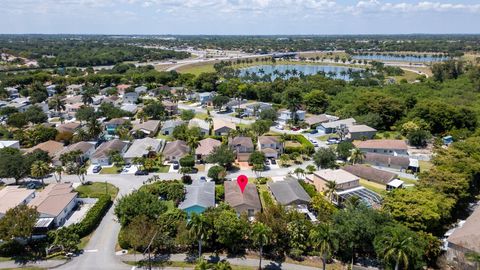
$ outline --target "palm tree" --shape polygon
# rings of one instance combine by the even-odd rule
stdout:
[[[327,181],[326,186],[326,190],[325,192],[328,197],[329,197],[331,203],[332,201],[333,203],[333,199],[334,193],[335,195],[338,190],[337,183],[334,181]]]
[[[357,163],[362,163],[364,161],[365,157],[365,155],[360,149],[356,148],[352,150],[349,160],[353,163],[351,164],[355,165]]]
[[[62,176],[62,172],[63,174],[64,170],[62,166],[56,166],[54,169],[55,175],[54,173],[57,182],[61,182]],[[57,177],[58,174],[58,179]]]
[[[94,95],[91,91],[85,90],[84,92],[83,90],[82,97],[82,101],[85,105],[93,103],[93,99]]]
[[[309,174],[313,174],[316,170],[316,166],[315,166],[311,164],[309,165],[308,166],[307,164],[306,169]]]
[[[42,182],[42,186],[44,186],[44,178],[50,173],[51,169],[49,165],[45,162],[40,160],[38,160],[34,162],[31,167],[31,175],[36,178],[40,178]]]
[[[270,242],[270,238],[272,231],[272,229],[266,225],[260,222],[257,222],[253,224],[252,233],[252,238],[253,242],[259,246],[259,249],[260,257],[258,270],[262,269],[262,265],[263,249],[264,245],[266,245]]]
[[[187,228],[192,237],[194,237],[198,242],[198,258],[201,258],[202,254],[202,241],[207,237],[208,229],[209,224],[204,216],[200,214],[193,213],[190,220],[187,225]]]
[[[187,139],[187,144],[190,148],[191,152],[194,153],[196,148],[198,147],[199,143],[199,138],[195,136],[189,136]]]
[[[300,178],[300,175],[304,176],[305,174],[305,170],[301,168],[296,168],[293,172],[295,175],[296,173],[297,178]]]
[[[97,119],[93,118],[87,122],[87,132],[90,138],[97,138],[102,132],[102,128],[100,123]]]
[[[85,176],[87,173],[87,168],[84,166],[82,166],[78,168],[76,172],[77,176],[82,184],[86,183],[85,182]]]
[[[53,109],[56,112],[62,111],[66,109],[64,100],[63,100],[61,96],[57,95],[54,95],[49,101],[48,103],[49,107]]]
[[[404,269],[408,269],[409,263],[410,255],[413,254],[416,247],[416,243],[412,236],[402,232],[397,229],[393,228],[382,235],[375,241],[375,246],[379,246],[378,255],[386,262],[395,261],[395,270],[398,270],[402,264]]]
[[[323,223],[320,223],[311,229],[309,235],[309,239],[315,249],[321,254],[322,258],[322,266],[323,270],[327,269],[326,268],[326,261],[332,254],[336,246],[336,240],[331,225]]]

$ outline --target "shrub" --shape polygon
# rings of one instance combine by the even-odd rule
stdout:
[[[181,177],[182,183],[187,185],[192,184],[192,177],[189,175],[184,175]]]
[[[274,203],[269,193],[267,192],[269,191],[263,191],[261,194],[263,201],[265,204],[264,208],[265,207],[269,207],[274,205]]]
[[[315,186],[311,184],[304,182],[306,181],[300,180],[299,179],[299,184],[303,187],[306,192],[310,197],[314,197],[317,193]]]
[[[290,135],[289,134],[288,139],[289,140],[295,141],[301,144],[301,146],[289,146],[285,147],[284,152],[287,154],[295,153],[304,154],[311,154],[315,152],[315,149],[313,144],[302,135]]]
[[[140,188],[140,191],[144,191],[163,198],[165,200],[170,200],[174,201],[177,206],[181,201],[183,201],[185,197],[185,189],[183,184],[177,180],[172,181],[159,181],[152,184],[146,185]]]
[[[260,177],[256,178],[257,185],[258,184],[262,185],[267,183],[268,179],[267,177]]]
[[[119,246],[123,249],[127,249],[131,248],[131,247],[127,238],[127,233],[125,229],[126,228],[122,228],[119,233],[118,236],[118,242]]]
[[[225,178],[226,174],[226,170],[221,166],[215,165],[216,166],[212,166],[208,171],[208,172],[207,176],[215,181],[216,184],[221,184]]]
[[[102,195],[95,204],[87,213],[84,219],[80,222],[72,225],[73,231],[81,238],[86,236],[92,232],[98,225],[112,204],[111,196],[107,195]]]
[[[224,195],[225,191],[224,189],[224,185],[220,184],[221,185],[216,185],[215,188],[215,198],[217,202],[222,202],[224,199]]]

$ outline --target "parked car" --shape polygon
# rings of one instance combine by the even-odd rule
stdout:
[[[149,173],[147,171],[143,170],[137,170],[135,173],[135,175],[148,175]]]
[[[316,129],[314,129],[310,131],[310,134],[317,134],[318,132],[318,130]]]
[[[99,173],[102,169],[103,168],[99,165],[98,165],[94,167],[92,171],[94,173]]]
[[[178,170],[179,169],[179,165],[178,161],[174,161],[173,164],[173,168],[174,170]]]
[[[201,182],[206,182],[207,180],[205,176],[201,176],[200,179]]]
[[[126,164],[125,167],[126,168],[128,169],[131,168],[132,164],[128,163],[130,164]]]
[[[329,145],[334,144],[338,144],[340,142],[339,139],[335,138],[330,138],[327,140],[327,144]]]
[[[277,164],[275,159],[271,158],[273,159],[270,159],[270,163],[273,165],[276,165]]]

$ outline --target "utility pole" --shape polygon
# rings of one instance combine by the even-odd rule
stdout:
[[[147,251],[148,253],[148,258],[149,270],[153,269],[152,268],[151,257],[151,251],[150,249],[154,239],[155,239],[158,232],[157,230],[151,239],[147,247],[144,252],[144,255]]]

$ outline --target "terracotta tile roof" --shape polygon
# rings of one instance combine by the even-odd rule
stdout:
[[[394,150],[399,149],[405,150],[409,149],[405,141],[401,140],[392,140],[385,139],[381,140],[373,140],[359,141],[355,141],[354,144],[357,148],[364,149],[390,149]]]
[[[60,132],[67,132],[74,133],[80,126],[81,128],[81,124],[77,122],[70,122],[68,123],[62,124],[56,127],[56,129]]]
[[[309,125],[313,125],[321,123],[329,122],[330,120],[330,118],[326,116],[328,115],[322,114],[320,115],[316,115],[309,117],[307,117],[304,121]]]

